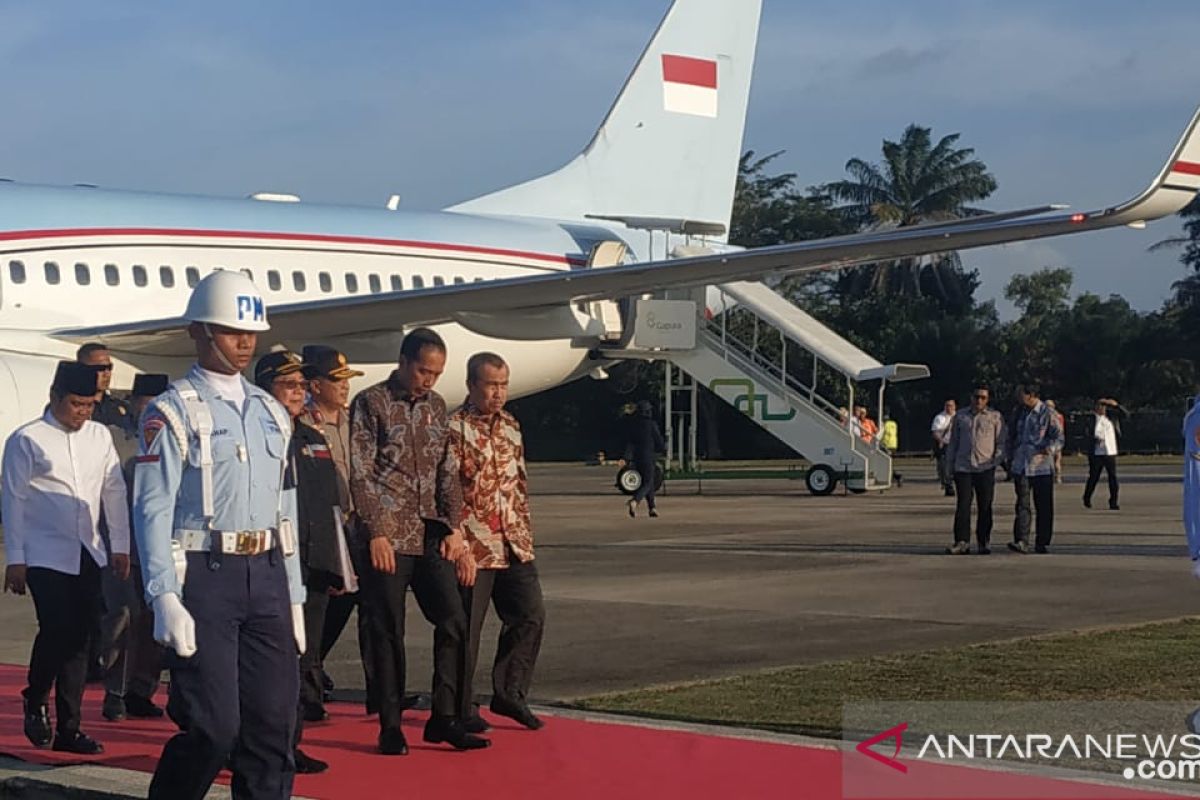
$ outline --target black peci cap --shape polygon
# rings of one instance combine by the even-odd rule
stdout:
[[[56,392],[72,394],[82,396],[92,396],[98,393],[98,371],[93,367],[73,361],[59,361],[56,370],[51,388]]]
[[[138,396],[155,397],[165,392],[169,384],[169,377],[165,374],[158,374],[148,373],[135,376],[130,396]]]

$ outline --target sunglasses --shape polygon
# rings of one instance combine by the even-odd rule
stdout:
[[[93,365],[93,369],[98,372],[112,372],[114,367],[111,363],[106,365]]]
[[[972,397],[977,400],[988,400],[990,395],[985,394],[976,394]]]

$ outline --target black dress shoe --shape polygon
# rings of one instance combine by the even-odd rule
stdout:
[[[490,710],[494,713],[513,719],[530,730],[537,730],[543,727],[544,723],[534,715],[526,704],[493,699],[490,705]]]
[[[306,754],[301,750],[297,748],[294,752],[294,758],[297,774],[316,774],[321,773],[327,770],[329,766],[327,762],[311,757]]]
[[[80,731],[75,731],[71,733],[65,733],[60,732],[55,736],[52,747],[53,751],[68,752],[83,755],[96,755],[104,753],[104,747],[98,742]]]
[[[328,720],[330,716],[323,706],[312,704],[304,707],[302,716],[305,722],[323,722]]]
[[[378,741],[378,748],[380,753],[384,755],[397,755],[401,756],[408,755],[408,746],[403,732],[397,728],[389,728],[381,732]]]
[[[113,722],[121,721],[126,718],[127,710],[124,698],[111,692],[106,692],[102,706],[102,716],[107,720]]]
[[[125,709],[127,716],[135,718],[161,718],[164,714],[164,710],[152,702],[149,698],[136,695],[128,694],[124,699]]]
[[[458,750],[471,750],[487,748],[491,744],[490,740],[468,733],[460,722],[456,718],[431,717],[425,726],[423,735],[424,741],[434,744],[441,743],[449,744]]]
[[[43,748],[51,744],[53,733],[47,704],[31,704],[28,700],[24,700],[24,733],[27,739],[36,747]]]
[[[1035,545],[1034,553],[1039,554],[1049,554],[1048,546],[1044,545]]]
[[[403,696],[401,703],[401,709],[404,710],[416,709],[421,707],[423,698],[420,694],[412,694]]]
[[[492,728],[489,723],[476,713],[472,716],[462,721],[462,725],[465,731],[472,734],[480,734],[488,731]]]

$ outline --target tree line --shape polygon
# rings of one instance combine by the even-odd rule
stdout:
[[[1097,397],[1115,397],[1134,413],[1126,428],[1126,444],[1130,450],[1178,451],[1180,419],[1197,387],[1196,355],[1200,344],[1200,202],[1193,201],[1181,214],[1184,233],[1154,246],[1179,249],[1184,276],[1173,285],[1171,297],[1157,310],[1141,313],[1117,293],[1104,297],[1088,292],[1072,297],[1072,269],[1031,264],[1029,273],[1013,276],[1003,292],[1019,313],[1015,319],[1001,322],[994,301],[977,299],[979,276],[954,251],[784,278],[773,288],[883,363],[903,362],[928,364],[931,378],[887,388],[886,412],[901,425],[901,450],[927,450],[929,421],[949,396],[963,402],[974,384],[987,384],[1002,408],[1019,382],[1032,379],[1068,413],[1068,449],[1072,449],[1085,413]],[[793,173],[772,173],[771,164],[780,154],[745,153],[741,160],[730,235],[733,244],[758,247],[986,214],[980,206],[997,188],[996,180],[972,149],[959,146],[959,133],[934,139],[931,129],[911,124],[897,141],[884,140],[879,161],[852,158],[845,164],[846,179],[801,189]],[[587,379],[514,403],[527,432],[531,458],[576,458],[620,449],[622,404],[645,397],[661,403],[663,365],[628,362],[613,369],[607,382]],[[787,457],[787,449],[716,398],[702,393],[701,453],[708,458]]]

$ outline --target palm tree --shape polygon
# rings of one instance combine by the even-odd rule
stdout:
[[[1200,197],[1196,197],[1180,211],[1179,215],[1184,221],[1184,234],[1159,241],[1149,248],[1151,252],[1166,248],[1183,247],[1184,251],[1179,260],[1193,271],[1184,278],[1171,284],[1174,294],[1173,302],[1177,306],[1187,308],[1200,308]]]
[[[930,128],[909,124],[899,142],[884,140],[882,147],[883,164],[875,164],[855,157],[844,166],[851,179],[829,183],[824,189],[834,198],[847,204],[842,209],[857,219],[861,227],[880,229],[928,223],[987,213],[968,204],[987,198],[998,186],[982,161],[973,158],[974,149],[956,147],[960,134],[949,134],[933,145]],[[900,293],[916,296],[934,296],[954,304],[964,301],[961,262],[956,252],[950,252],[867,265],[847,273],[843,286],[851,295]]]

